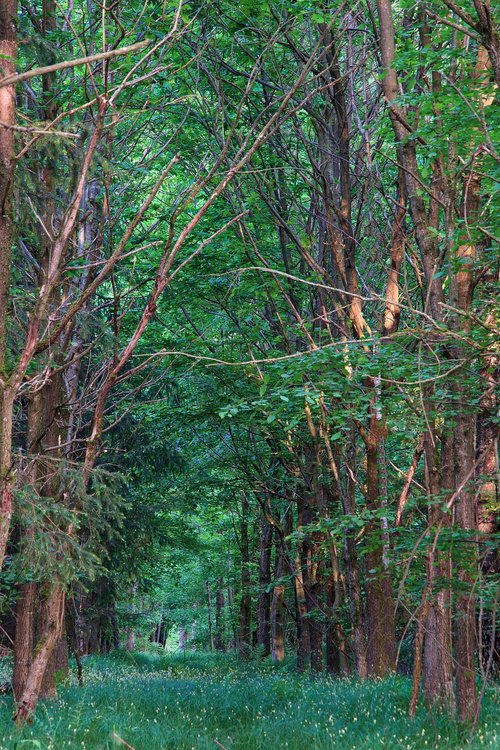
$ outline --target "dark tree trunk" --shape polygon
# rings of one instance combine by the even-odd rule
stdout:
[[[36,596],[37,592],[37,584],[32,582],[20,585],[18,599],[16,605],[16,626],[14,650],[13,688],[14,700],[20,699],[26,684],[33,656]]]
[[[308,582],[307,577],[307,557],[308,543],[304,538],[303,526],[309,524],[310,511],[306,504],[303,494],[299,493],[297,500],[297,530],[299,537],[299,548],[295,560],[295,590],[296,612],[297,646],[297,668],[299,672],[308,668],[311,660],[311,623],[309,618],[305,588]]]
[[[394,611],[391,582],[384,563],[382,530],[379,518],[373,518],[366,525],[366,536],[368,548],[365,558],[366,572],[366,605],[368,628],[368,675],[376,677],[382,677],[395,670],[395,634]],[[380,508],[377,441],[370,438],[366,446],[367,466],[367,490],[369,510],[376,511]]]
[[[337,639],[336,626],[337,624],[335,619],[332,615],[327,624],[325,636],[326,644],[326,669],[330,674],[340,674],[340,653]],[[335,607],[335,585],[331,573],[328,577],[326,585],[326,595],[328,611],[333,611]]]
[[[347,575],[347,581],[349,596],[349,605],[352,627],[352,647],[358,676],[363,679],[367,678],[368,674],[367,640],[359,561],[356,544],[356,527],[351,527],[346,530],[344,549],[344,557]],[[343,501],[343,509],[346,516],[354,517],[356,513],[355,492],[355,484],[354,479],[356,471],[356,433],[353,428],[348,451],[348,459],[352,477],[348,474],[345,493],[341,494]]]
[[[44,618],[44,625],[37,642],[32,660],[23,691],[17,701],[17,708],[14,719],[18,724],[30,719],[36,708],[47,666],[57,642],[60,637],[64,611],[65,594],[61,586],[55,584],[48,594],[46,600]]]
[[[325,615],[325,604],[323,600],[324,558],[323,546],[326,538],[325,531],[315,528],[323,516],[324,499],[322,488],[318,486],[317,477],[320,467],[320,456],[313,437],[313,445],[304,450],[304,470],[305,488],[300,515],[302,529],[300,554],[304,593],[309,629],[310,653],[310,666],[313,671],[318,672],[323,671],[323,639]]]
[[[440,458],[436,457],[437,434],[427,432],[424,441],[426,480],[429,499],[431,503],[429,511],[429,525],[435,530],[431,536],[429,551],[427,557],[427,581],[429,589],[429,605],[424,624],[424,640],[422,665],[423,675],[423,691],[428,706],[438,704],[450,711],[454,711],[455,701],[453,681],[453,671],[451,601],[451,560],[449,552],[441,549],[440,538],[440,528],[445,529],[451,525],[451,515],[442,511],[443,491],[451,491],[453,483],[453,446],[451,437],[442,434]],[[439,587],[435,585],[436,578],[439,582]]]

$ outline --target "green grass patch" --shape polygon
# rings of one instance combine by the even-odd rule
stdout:
[[[136,750],[216,750],[222,746],[228,750],[271,750],[285,748],[292,750],[428,750],[499,749],[500,739],[497,728],[498,694],[492,689],[487,690],[482,719],[470,744],[467,730],[441,715],[428,713],[422,707],[413,721],[408,718],[409,680],[398,675],[382,681],[360,682],[352,678],[343,679],[294,674],[287,666],[276,668],[269,662],[253,662],[244,667],[233,657],[198,653],[170,656],[140,653],[131,655],[119,652],[108,657],[88,658],[84,662],[85,684],[82,689],[71,679],[60,687],[58,700],[40,702],[34,724],[19,730],[12,725],[12,699],[5,696],[0,703],[0,750],[122,750],[127,747],[118,737]]]

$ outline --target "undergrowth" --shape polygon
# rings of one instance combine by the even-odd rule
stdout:
[[[195,653],[162,656],[158,653],[116,653],[106,657],[89,657],[84,662],[85,684],[80,688],[72,676],[60,689],[57,700],[40,702],[34,724],[19,730],[12,725],[12,699],[4,695],[0,702],[0,750],[121,750],[132,747],[137,750],[262,750],[284,748],[291,750],[458,750],[483,748],[493,750],[500,748],[500,736],[496,727],[498,712],[498,694],[491,688],[486,691],[483,713],[473,738],[469,741],[469,731],[443,716],[420,708],[414,720],[408,719],[409,679],[397,675],[383,681],[364,681],[294,674],[287,664],[278,668],[266,660],[254,661],[244,667],[232,656]]]

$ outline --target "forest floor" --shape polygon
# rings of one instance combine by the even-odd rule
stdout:
[[[63,750],[76,748],[90,750],[221,750],[272,750],[286,748],[293,750],[421,750],[455,750],[483,748],[498,750],[500,743],[498,724],[499,693],[493,689],[486,690],[483,716],[471,741],[467,731],[442,716],[430,714],[421,708],[413,721],[407,717],[410,679],[398,676],[382,681],[368,682],[293,674],[288,665],[277,668],[266,661],[251,663],[243,669],[234,657],[197,653],[169,656],[142,653],[130,654],[118,652],[108,657],[91,657],[84,661],[84,687],[79,687],[73,677],[59,688],[58,700],[41,702],[33,725],[20,730],[12,726],[12,699],[4,695],[0,702],[0,750]]]

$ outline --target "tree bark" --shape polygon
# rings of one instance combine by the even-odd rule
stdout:
[[[246,494],[242,493],[240,528],[241,575],[241,593],[239,622],[240,626],[239,633],[239,654],[242,659],[249,659],[251,652],[251,595],[250,588],[251,584],[250,561],[250,553],[248,527],[249,517],[249,501]]]
[[[65,593],[61,586],[55,584],[47,596],[46,605],[46,615],[43,629],[38,640],[32,662],[25,682],[25,686],[17,702],[17,707],[14,719],[18,724],[30,719],[36,708],[40,694],[42,683],[48,662],[58,640],[61,636],[65,599]]]
[[[352,627],[352,646],[355,659],[357,675],[363,679],[368,677],[367,639],[359,560],[356,544],[356,527],[346,529],[344,548],[344,557],[347,574],[347,580],[349,596],[349,605]],[[351,432],[351,438],[348,449],[348,459],[352,476],[348,473],[345,493],[340,493],[343,504],[344,514],[349,517],[354,517],[356,512],[355,488],[356,460],[356,432],[354,427]]]
[[[225,633],[224,610],[225,605],[224,588],[224,582],[221,577],[218,582],[218,585],[216,593],[216,607],[215,630],[215,649],[218,651],[225,651]]]
[[[423,657],[422,663],[424,695],[428,706],[439,705],[453,713],[455,701],[453,679],[452,623],[451,578],[452,574],[450,553],[446,550],[442,550],[438,539],[429,550],[426,560],[429,603],[425,619]],[[453,484],[453,444],[451,435],[445,433],[441,435],[439,456],[439,436],[434,428],[426,432],[424,440],[424,448],[427,490],[429,502],[429,524],[439,536],[439,528],[446,529],[451,525],[451,516],[440,508],[445,498],[443,494],[452,490]],[[430,401],[425,404],[429,426],[433,422]],[[436,588],[436,578],[440,587]]]
[[[276,554],[276,562],[274,576],[275,583],[272,595],[270,612],[271,628],[271,651],[272,661],[281,662],[285,659],[284,596],[285,598],[285,584],[282,579],[285,574],[287,569],[286,558],[286,553],[283,547],[283,541],[281,535],[276,531],[274,535]]]
[[[0,126],[0,565],[2,565],[6,550],[12,513],[12,427],[15,387],[10,383],[6,365],[7,343],[7,330],[13,227],[11,195],[15,165],[14,154],[14,128],[16,111],[15,86],[11,85],[0,88],[0,120],[6,126]],[[3,0],[0,4],[0,69],[4,77],[14,76],[17,57],[17,0]]]
[[[211,595],[210,584],[208,580],[206,581],[207,601],[208,627],[209,633],[209,641],[210,651],[215,651],[215,645],[213,632],[212,611],[212,600]]]
[[[14,648],[13,689],[14,701],[19,700],[24,690],[29,673],[33,656],[35,617],[35,609],[37,590],[37,583],[31,582],[20,585],[18,599],[16,605],[16,626]]]
[[[269,590],[271,578],[271,556],[272,526],[264,516],[261,520],[260,539],[259,578],[259,589],[257,609],[257,641],[258,645],[262,650],[262,655],[267,657],[271,652],[270,613],[270,602],[271,596]]]
[[[365,534],[368,546],[365,558],[366,572],[366,605],[368,632],[368,675],[376,677],[383,677],[395,670],[395,634],[394,611],[391,582],[384,563],[382,531],[379,519],[375,517],[367,523]],[[375,512],[380,508],[379,488],[378,445],[376,436],[371,433],[366,446],[367,468],[367,503],[370,511]]]

